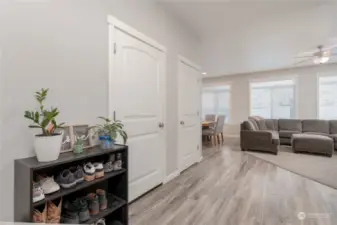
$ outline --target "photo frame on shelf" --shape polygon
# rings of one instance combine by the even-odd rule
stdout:
[[[90,133],[92,133],[88,130],[89,126],[89,125],[84,124],[86,125],[73,125],[73,135],[74,139],[73,139],[75,142],[76,136],[78,136],[82,139],[83,143],[83,149],[86,149],[92,147],[91,143],[90,142]]]
[[[73,145],[73,135],[72,126],[68,125],[63,127],[63,136],[62,140],[61,153],[69,152],[72,151]]]

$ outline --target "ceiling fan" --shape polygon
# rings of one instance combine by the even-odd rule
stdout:
[[[331,58],[332,57],[337,56],[337,53],[335,53],[332,51],[336,48],[337,50],[337,45],[334,45],[326,47],[322,45],[318,45],[316,50],[311,51],[302,53],[294,58],[297,59],[305,59],[301,61],[298,61],[294,64],[300,64],[306,62],[311,61],[315,64],[323,64],[328,62]]]

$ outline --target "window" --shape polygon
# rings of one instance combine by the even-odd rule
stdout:
[[[250,88],[250,107],[251,107],[250,111],[251,115],[258,116],[265,118],[295,118],[295,86],[293,80],[282,80],[284,81],[261,82],[257,82],[251,83]]]
[[[319,107],[318,112],[320,120],[321,119],[337,119],[337,76],[332,76],[334,77],[320,77],[319,80]]]
[[[222,115],[226,115],[226,121],[230,120],[229,119],[230,107],[229,109],[230,103],[230,87],[228,86],[218,86],[214,87],[207,87],[203,88],[202,102],[203,112],[203,116],[207,115],[208,114]]]

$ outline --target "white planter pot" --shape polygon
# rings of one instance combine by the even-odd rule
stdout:
[[[53,161],[58,159],[60,153],[62,142],[62,137],[63,137],[62,133],[57,135],[51,136],[35,136],[34,145],[35,151],[39,162],[48,162]]]

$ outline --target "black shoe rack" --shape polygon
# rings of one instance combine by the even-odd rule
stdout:
[[[14,209],[15,222],[33,222],[33,213],[34,209],[43,208],[47,201],[56,201],[62,198],[64,203],[69,198],[74,198],[86,195],[88,193],[94,192],[98,189],[104,189],[112,202],[108,202],[108,208],[84,222],[84,224],[92,224],[104,217],[107,225],[113,221],[119,221],[124,225],[128,225],[128,147],[121,145],[115,145],[111,150],[103,150],[98,147],[85,150],[83,153],[76,155],[71,152],[61,154],[58,160],[50,162],[42,163],[38,162],[36,157],[27,158],[15,160]],[[121,152],[123,165],[121,170],[105,173],[104,177],[90,181],[85,181],[71,188],[67,189],[60,188],[60,190],[49,195],[45,195],[45,199],[35,203],[32,200],[32,186],[36,176],[40,174],[54,175],[55,178],[63,169],[67,169],[73,166],[82,165],[87,162],[102,162],[108,160],[110,154],[116,154]]]

